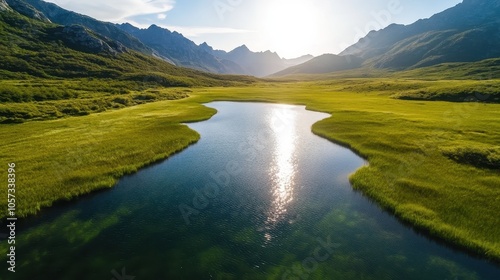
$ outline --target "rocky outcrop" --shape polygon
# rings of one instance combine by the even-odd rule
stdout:
[[[7,4],[5,0],[0,0],[0,11],[12,11],[12,10],[8,4]]]
[[[60,27],[56,35],[60,35],[60,36],[67,45],[78,50],[90,53],[106,53],[113,54],[122,53],[126,51],[126,47],[116,41],[108,40],[105,38],[101,38],[97,35],[92,33],[91,31],[80,25],[71,25],[64,27]]]
[[[64,26],[79,25],[83,26],[95,34],[101,34],[99,35],[108,39],[103,41],[113,40],[118,42],[128,49],[135,50],[150,55],[154,52],[150,48],[146,46],[136,38],[118,28],[114,24],[97,20],[88,16],[69,11],[62,8],[53,3],[51,3],[39,0],[24,0],[26,2],[34,7],[48,17],[53,22]]]
[[[0,6],[3,6],[1,2],[3,2],[19,13],[30,18],[46,22],[51,22],[45,15],[36,9],[31,5],[21,0],[3,0],[0,2]]]
[[[218,73],[235,73],[231,67],[239,67],[236,65],[232,65],[226,64],[211,54],[198,47],[194,42],[186,38],[180,33],[163,28],[156,25],[152,25],[146,29],[141,29],[129,24],[116,25],[122,30],[134,36],[140,40],[145,44],[156,51],[158,56],[166,58],[178,66],[182,66],[203,71]]]

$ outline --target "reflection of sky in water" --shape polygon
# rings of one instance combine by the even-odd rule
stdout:
[[[296,119],[296,112],[290,108],[275,108],[272,112],[269,118],[269,124],[272,129],[274,139],[273,158],[271,166],[269,170],[272,198],[272,203],[266,221],[266,228],[270,229],[280,221],[287,212],[287,206],[294,200],[294,191],[295,183],[294,178],[297,171],[296,162],[296,148],[297,142]],[[270,241],[272,237],[269,232],[265,234],[266,240]]]

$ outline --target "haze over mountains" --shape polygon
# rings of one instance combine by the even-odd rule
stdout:
[[[305,55],[295,59],[289,59],[281,58],[277,53],[269,51],[263,52],[251,52],[245,44],[229,52],[227,52],[220,50],[215,50],[206,43],[199,46],[206,51],[223,60],[229,60],[237,63],[243,67],[244,74],[248,74],[256,76],[266,76],[282,70],[289,67],[303,63],[313,58],[313,55]]]
[[[500,57],[500,0],[464,0],[463,3],[437,14],[428,19],[421,20],[409,25],[403,25],[393,24],[379,31],[372,31],[365,37],[339,54],[319,57],[307,63],[288,69],[276,74],[281,76],[290,74],[311,73],[325,73],[362,67],[369,67],[382,69],[403,70],[436,65],[441,63],[458,62],[475,62],[490,58]],[[326,59],[332,62],[325,65]]]
[[[281,59],[277,54],[269,52],[255,53],[247,49],[243,51],[239,48],[229,53],[222,51],[215,51],[205,43],[199,46],[179,33],[154,25],[146,29],[141,29],[129,24],[123,24],[117,25],[97,20],[90,17],[66,10],[52,3],[48,3],[40,0],[25,0],[53,23],[64,25],[81,25],[97,33],[119,42],[128,48],[147,54],[156,56],[175,65],[220,74],[241,74],[257,76],[265,76],[306,61],[305,59],[293,60]],[[19,6],[20,0],[10,0],[6,3]],[[305,56],[311,59],[312,56]]]
[[[149,47],[155,50],[163,57],[165,57],[177,65],[215,73],[228,74],[241,74],[257,76],[259,77],[266,76],[294,65],[302,63],[313,57],[311,56],[306,56],[293,60],[281,59],[278,54],[269,51],[263,52],[252,52],[244,45],[237,48],[229,52],[214,49],[205,42],[199,46],[179,33],[154,25],[146,29],[142,29],[135,27],[130,24],[122,24],[117,26],[126,32],[137,38]]]
[[[0,0],[0,12],[16,12],[38,21],[57,24],[64,27],[59,31],[62,40],[75,49],[95,53],[121,53],[131,50],[161,59],[171,64],[217,74],[241,74],[262,77],[274,74],[273,76],[284,76],[292,74],[317,74],[361,68],[405,70],[451,62],[475,62],[490,58],[500,57],[500,1],[465,0],[461,4],[428,18],[409,25],[401,25],[393,24],[381,30],[370,32],[367,36],[337,55],[327,54],[314,58],[309,55],[290,60],[281,58],[278,54],[270,51],[260,52],[253,52],[243,45],[229,52],[214,49],[207,43],[198,45],[186,38],[182,34],[153,25],[145,29],[138,28],[127,23],[119,25],[100,21],[87,16],[66,10],[54,4],[38,0]]]
[[[238,48],[232,52],[216,51],[206,44],[198,45],[186,38],[181,34],[153,25],[146,29],[140,29],[129,24],[118,25],[97,20],[90,17],[66,10],[54,4],[38,0],[2,0],[2,10],[11,9],[31,18],[42,20],[66,26],[79,25],[97,34],[122,45],[126,48],[157,57],[175,65],[218,74],[240,74],[258,76],[265,76],[294,65],[300,64],[313,56],[307,56],[294,60],[281,59],[277,54],[269,52],[255,53],[247,49]]]
[[[361,41],[345,50],[341,55],[356,55],[366,60],[366,64],[379,68],[387,68],[402,69],[429,66],[445,62],[471,62],[500,56],[500,0],[465,0],[461,4],[435,15],[428,19],[418,21],[408,26],[394,24],[378,32],[373,32]]]

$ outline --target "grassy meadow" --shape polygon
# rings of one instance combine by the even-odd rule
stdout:
[[[5,100],[0,105],[0,113],[27,110],[28,114],[21,118],[23,123],[5,123],[0,125],[1,141],[0,162],[16,162],[18,212],[20,216],[32,215],[60,200],[69,200],[92,191],[112,187],[120,177],[154,162],[164,159],[196,142],[201,136],[182,123],[208,119],[217,112],[204,106],[203,103],[222,100],[274,102],[306,105],[308,109],[332,114],[312,127],[314,133],[350,148],[368,160],[369,166],[363,167],[350,177],[353,187],[380,204],[404,221],[427,233],[490,258],[500,260],[500,231],[498,214],[500,210],[500,106],[496,89],[500,82],[495,80],[479,81],[430,81],[398,78],[340,79],[303,82],[255,82],[251,85],[238,87],[144,88],[124,92],[106,92],[106,85],[98,96],[77,87],[65,87],[69,93],[60,98],[37,100],[32,95],[20,100]],[[82,114],[65,114],[63,104],[76,104]],[[107,100],[111,103],[91,111],[90,103]],[[1,81],[1,90],[20,81]],[[113,101],[117,94],[128,100],[125,104]],[[46,106],[52,106],[55,113],[45,114]],[[134,96],[148,95],[150,103]],[[0,208],[6,209],[6,201],[0,201]],[[7,164],[1,172],[6,179]],[[457,102],[479,100],[483,102]]]

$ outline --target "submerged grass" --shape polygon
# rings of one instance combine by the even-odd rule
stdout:
[[[59,200],[68,199],[99,189],[112,187],[118,178],[151,163],[165,158],[197,141],[200,136],[181,123],[208,119],[215,111],[205,107],[201,103],[220,100],[274,102],[306,105],[308,109],[333,114],[330,118],[320,121],[313,126],[314,133],[353,149],[371,163],[351,176],[353,186],[405,221],[433,235],[474,251],[484,257],[500,260],[500,233],[498,214],[500,210],[500,174],[497,167],[500,138],[500,105],[474,102],[458,103],[435,101],[411,101],[394,98],[394,93],[449,86],[458,81],[425,81],[382,79],[349,79],[345,80],[284,83],[262,83],[247,87],[211,88],[193,88],[189,98],[173,101],[163,101],[85,116],[20,124],[0,125],[0,131],[3,139],[0,162],[16,162],[18,183],[18,213],[23,216],[33,214]],[[5,201],[0,201],[0,208],[6,209]],[[1,172],[4,179],[7,167]]]

